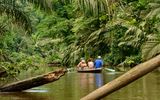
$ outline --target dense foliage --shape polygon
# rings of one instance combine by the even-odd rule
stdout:
[[[49,63],[54,63],[60,62],[64,66],[68,67],[75,66],[81,57],[85,57],[87,59],[90,57],[95,58],[100,54],[103,58],[106,65],[114,66],[121,67],[119,66],[128,67],[132,67],[137,64],[141,62],[149,59],[160,53],[160,32],[159,28],[160,20],[159,14],[160,10],[160,4],[159,0],[0,0],[0,14],[1,12],[0,21],[0,69],[6,70],[8,74],[15,75],[23,70],[26,70],[31,67],[37,69],[45,66]]]

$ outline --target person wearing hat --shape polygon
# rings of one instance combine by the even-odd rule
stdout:
[[[103,64],[103,59],[102,61],[101,56],[98,56],[96,60],[95,59],[94,64],[95,68],[102,68]]]

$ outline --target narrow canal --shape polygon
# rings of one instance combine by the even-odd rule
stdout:
[[[110,81],[111,81],[122,74],[124,73],[107,72],[99,73],[83,73],[71,72],[64,75],[60,80],[49,84],[28,90],[23,92],[9,93],[0,93],[0,100],[78,100],[82,97],[86,95],[96,89],[100,87]],[[160,99],[160,72],[153,72],[148,74],[142,78],[119,90],[104,98],[103,100],[160,100],[159,97]]]

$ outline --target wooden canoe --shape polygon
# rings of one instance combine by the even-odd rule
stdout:
[[[95,68],[91,69],[87,68],[85,69],[77,69],[77,72],[85,73],[89,72],[87,73],[98,73],[102,72],[102,68],[96,68],[98,69]]]

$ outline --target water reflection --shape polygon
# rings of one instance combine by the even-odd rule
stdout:
[[[104,84],[103,79],[103,75],[100,73],[79,73],[79,75],[78,75],[80,80],[80,84],[81,88],[87,89],[90,90],[94,90],[95,88],[99,88],[100,87]]]
[[[119,90],[104,98],[104,100],[131,100],[159,100],[160,96],[159,92],[160,88],[159,80],[160,78],[160,74],[158,71],[157,75],[154,71],[153,73],[149,73],[149,74],[141,78],[127,86]]]
[[[20,92],[14,92],[10,93],[0,93],[0,100],[47,100],[45,95],[38,93],[34,93]]]
[[[0,100],[24,100],[22,99],[29,100],[78,100],[82,97],[86,95],[105,84],[111,81],[122,74],[123,73],[112,73],[108,72],[100,73],[93,74],[95,73],[78,73],[74,72],[76,73],[68,73],[59,80],[50,84],[44,85],[40,87],[32,89],[33,90],[28,90],[24,92],[10,93],[0,93]],[[158,72],[153,72],[125,87],[119,90],[104,98],[102,99],[105,100],[159,100],[160,96],[159,89],[160,91],[160,73]]]
[[[33,89],[31,89],[23,91],[24,92],[35,92],[39,93],[48,92],[48,90],[43,89],[39,88],[35,89],[37,88]]]
[[[94,89],[95,82],[94,81],[94,74],[90,73],[78,73],[79,80],[78,84],[79,82],[81,89],[86,90],[86,88],[89,92],[90,91]]]
[[[95,81],[97,88],[101,87],[104,83],[103,82],[102,74],[100,73],[96,73],[95,76]]]

